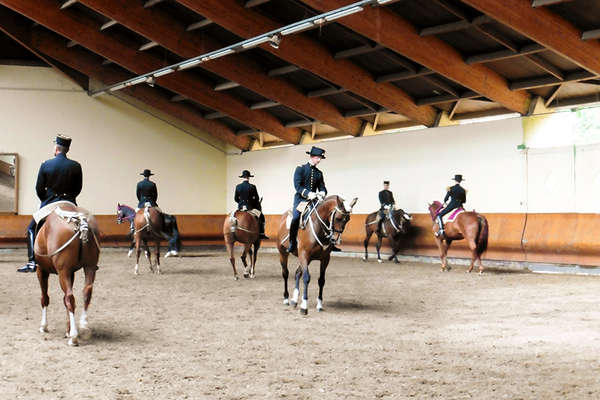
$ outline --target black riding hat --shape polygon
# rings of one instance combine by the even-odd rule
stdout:
[[[54,141],[56,144],[62,146],[66,148],[69,148],[72,140],[70,137],[60,134],[59,133]]]
[[[144,169],[144,171],[139,175],[143,175],[144,177],[148,177],[154,175],[154,174],[150,172],[152,171],[149,169]]]
[[[455,175],[453,180],[457,182],[460,182],[464,180],[461,174],[457,174]]]
[[[321,148],[314,146],[312,146],[310,152],[307,151],[306,154],[308,154],[311,156],[318,156],[324,159],[326,158],[324,154],[325,152],[325,150]]]
[[[250,171],[248,170],[243,170],[241,176],[240,174],[239,178],[247,178],[254,177],[254,175],[251,175]]]
[[[384,181],[383,182],[384,185],[389,185],[390,181],[386,180]]]

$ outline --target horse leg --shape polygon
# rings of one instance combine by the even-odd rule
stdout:
[[[436,244],[440,252],[440,257],[442,264],[441,271],[444,272],[445,270],[445,255],[444,246],[445,246],[442,240],[438,237],[436,237],[434,236]]]
[[[244,249],[241,256],[241,259],[244,266],[244,275],[243,273],[244,278],[249,278],[248,265],[246,258],[250,250],[250,245],[246,243],[245,245],[244,243]],[[250,256],[252,257],[251,253]]]
[[[131,241],[127,256],[130,258],[133,253],[136,243],[135,239],[131,239],[133,240]]]
[[[146,258],[148,259],[149,263],[149,268],[152,273],[155,273],[154,268],[152,260],[150,251],[149,250],[148,245],[146,241],[144,241],[145,248],[146,254]]]
[[[296,270],[295,275],[295,287],[293,292],[292,299],[290,302],[294,307],[296,307],[298,303],[300,278],[302,277],[303,273],[301,265],[299,265]]]
[[[368,259],[368,244],[373,233],[374,232],[367,229],[367,232],[366,237],[363,243],[364,244],[365,252],[363,259],[363,261],[367,261]]]
[[[67,322],[67,327],[65,337],[69,338],[68,343],[71,346],[78,346],[78,332],[75,317],[75,300],[72,288],[74,277],[74,273],[69,271],[64,272],[68,268],[58,269],[59,271],[59,279],[60,285],[64,293],[64,304],[66,308],[68,317]]]
[[[308,266],[309,262],[308,257],[303,253],[300,260],[301,262],[301,266],[304,265],[302,272],[303,276],[304,288],[300,309],[300,313],[304,315],[308,315],[308,288],[310,281],[310,274]]]
[[[382,238],[378,233],[377,236],[377,242],[376,246],[377,252],[377,261],[380,263],[382,263],[382,260],[380,254],[380,250],[382,242]]]
[[[225,243],[230,262],[232,266],[234,275],[234,280],[238,280],[238,277],[235,265],[234,250],[233,241],[228,239],[226,234]]]
[[[320,275],[318,280],[319,288],[319,294],[317,300],[317,304],[316,308],[318,312],[324,311],[323,304],[323,289],[325,282],[325,275],[328,264],[330,260],[330,255],[328,255],[320,260]]]
[[[39,267],[37,269],[37,274],[40,285],[41,291],[41,298],[42,316],[39,331],[42,333],[48,332],[47,313],[47,308],[49,304],[48,288],[48,284],[49,272],[44,271]]]
[[[161,274],[160,267],[160,241],[158,238],[155,243],[156,243],[156,273],[160,275]]]
[[[94,264],[94,266],[84,265],[85,281],[85,285],[83,290],[84,308],[81,314],[79,324],[81,331],[82,336],[90,337],[90,331],[88,327],[87,311],[91,300],[93,289],[93,285],[97,268]]]
[[[253,245],[254,249],[251,260],[251,267],[250,278],[254,279],[255,277],[255,269],[257,258],[258,249],[260,248],[260,241],[258,241]]]
[[[140,241],[141,243],[140,234],[141,233],[137,233],[135,236],[136,257],[136,262],[134,271],[135,275],[139,275],[139,260],[141,252]]]
[[[289,305],[288,279],[289,275],[288,264],[288,258],[289,256],[287,252],[281,253],[280,251],[280,262],[282,270],[282,276],[284,285],[284,289],[283,296],[284,297],[283,302],[284,305]]]
[[[471,237],[468,241],[469,248],[471,251],[471,261],[470,266],[467,272],[470,273],[472,272],[475,262],[475,261],[478,257],[477,252],[477,245],[474,240]]]

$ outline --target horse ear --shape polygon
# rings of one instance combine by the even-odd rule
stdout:
[[[350,208],[352,209],[356,203],[358,199],[356,196],[351,202],[350,204]]]

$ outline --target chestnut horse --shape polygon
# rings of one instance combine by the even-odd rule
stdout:
[[[365,225],[366,237],[364,241],[365,253],[363,260],[368,261],[368,243],[373,233],[377,233],[377,242],[376,246],[378,262],[383,262],[379,254],[383,237],[387,237],[390,243],[393,253],[387,260],[393,260],[398,264],[397,253],[399,249],[399,242],[402,236],[406,234],[409,230],[412,217],[401,209],[397,209],[392,211],[390,215],[386,215],[383,223],[381,231],[377,231],[378,224],[377,217],[379,211],[369,214],[365,221]]]
[[[315,207],[308,218],[305,230],[298,230],[298,249],[294,254],[299,258],[300,264],[295,273],[295,287],[291,303],[296,307],[298,302],[300,277],[303,277],[304,289],[300,310],[301,314],[308,315],[308,287],[310,280],[309,265],[312,260],[320,260],[319,293],[316,307],[317,311],[323,311],[323,289],[325,282],[325,272],[330,260],[330,255],[332,248],[332,241],[339,242],[357,199],[356,197],[350,202],[344,200],[338,196],[333,195],[325,198],[319,198],[313,203]],[[287,281],[289,277],[287,244],[289,237],[289,230],[286,223],[289,211],[282,215],[278,232],[278,248],[280,255],[280,261],[284,283],[283,304],[290,305]]]
[[[136,214],[135,210],[131,207],[124,204],[118,203],[117,208],[117,224],[121,224],[124,221],[128,221],[133,228],[133,221]],[[132,231],[126,236],[131,239],[130,246],[128,252],[128,257],[130,257],[134,250],[136,241]],[[144,241],[145,254],[147,258],[149,255],[149,251],[148,246],[146,241]]]
[[[79,333],[75,319],[75,299],[73,293],[74,273],[83,267],[85,275],[85,285],[83,289],[84,307],[80,317],[79,326],[83,333],[89,333],[87,316],[87,312],[91,299],[100,251],[98,228],[94,217],[85,210],[74,205],[63,203],[53,212],[48,215],[36,237],[34,249],[38,266],[37,274],[41,289],[41,295],[42,317],[40,327],[40,333],[48,332],[47,309],[49,303],[48,288],[49,273],[57,274],[64,294],[64,302],[67,312],[66,336],[69,345],[77,346]]]
[[[439,201],[435,201],[427,206],[428,207],[433,223],[432,231],[433,230],[436,243],[440,251],[440,255],[442,263],[442,271],[447,270],[447,253],[452,241],[466,239],[471,253],[471,263],[468,272],[472,271],[475,261],[478,260],[479,266],[479,273],[483,273],[483,268],[481,259],[481,255],[486,251],[488,242],[488,220],[482,215],[475,212],[462,212],[451,222],[444,223],[444,233],[443,237],[439,237],[434,234],[440,230],[435,220],[438,213],[443,205]]]
[[[257,254],[260,247],[261,241],[259,233],[259,223],[258,219],[247,211],[238,210],[226,217],[223,226],[223,231],[225,243],[231,264],[233,268],[234,279],[238,281],[238,277],[235,265],[234,250],[234,244],[236,241],[241,243],[245,246],[241,256],[242,262],[244,266],[244,278],[255,278],[255,267],[257,258]],[[248,270],[248,265],[245,257],[250,254],[250,270]]]
[[[137,276],[139,273],[139,261],[141,250],[141,243],[154,240],[156,248],[156,273],[160,275],[160,243],[161,239],[167,239],[162,232],[163,228],[163,219],[159,211],[155,207],[147,206],[142,209],[138,210],[134,218],[134,235],[136,246],[136,263],[134,272]],[[148,258],[150,270],[151,272],[155,272],[152,262],[151,254],[148,252]]]

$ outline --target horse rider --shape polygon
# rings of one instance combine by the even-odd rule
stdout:
[[[259,196],[255,184],[250,184],[249,179],[254,176],[247,170],[243,170],[239,177],[244,181],[237,185],[235,191],[234,199],[238,204],[238,210],[258,210],[260,213],[259,221],[260,239],[269,239],[265,234],[265,218],[262,212],[262,208]]]
[[[377,231],[381,231],[382,226],[385,220],[385,215],[386,211],[390,212],[394,209],[395,203],[394,199],[393,194],[389,189],[390,182],[386,180],[383,183],[383,190],[380,191],[378,196],[380,204],[380,209],[378,213],[379,218],[378,223]]]
[[[460,186],[460,182],[464,180],[460,174],[457,174],[453,177],[456,184],[448,188],[446,194],[444,198],[444,207],[438,213],[436,218],[439,228],[435,235],[437,237],[444,235],[444,228],[442,220],[443,216],[449,213],[453,210],[462,206],[466,201],[466,190]]]
[[[81,165],[77,162],[66,157],[69,150],[72,139],[70,137],[58,134],[54,142],[54,158],[46,161],[41,165],[38,174],[36,185],[36,193],[41,202],[40,208],[52,203],[63,200],[69,201],[76,204],[76,198],[80,193],[82,189],[82,172]],[[38,229],[44,222],[42,220],[38,226],[33,218],[28,226],[26,235],[29,261],[16,271],[21,272],[36,272],[36,267],[34,249],[35,238]]]
[[[296,191],[294,197],[292,220],[289,233],[289,244],[287,251],[291,253],[297,250],[297,237],[300,221],[301,212],[297,208],[300,203],[307,200],[311,201],[316,199],[320,195],[324,196],[328,193],[324,183],[323,174],[317,167],[320,161],[325,158],[325,150],[312,145],[311,150],[307,153],[311,157],[306,164],[296,167],[294,174],[294,186]],[[332,251],[342,251],[334,246],[332,241]]]
[[[150,181],[149,177],[154,175],[150,169],[144,169],[140,175],[144,176],[143,180],[137,183],[136,191],[136,195],[138,200],[138,209],[141,209],[145,207],[146,203],[148,203],[153,207],[158,207],[157,202],[158,194],[156,185],[154,182]]]

